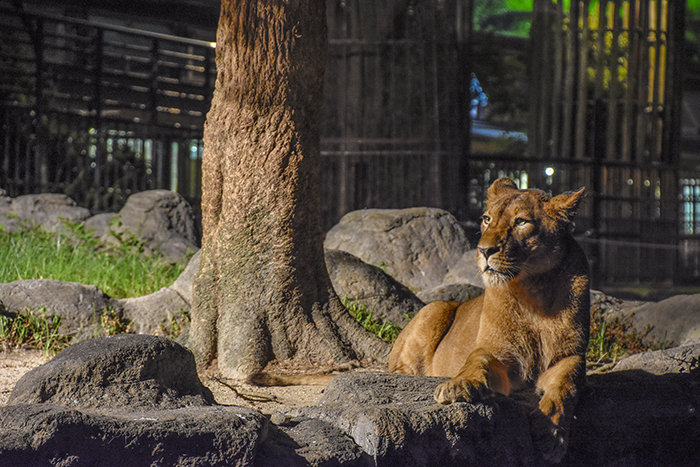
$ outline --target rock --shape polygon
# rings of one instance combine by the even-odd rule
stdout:
[[[154,410],[132,411],[113,409],[100,412],[79,410],[48,404],[0,406],[0,467],[31,466],[122,466],[137,467],[160,466],[251,466],[262,441],[266,436],[267,421],[264,416],[255,410],[238,407],[211,406],[205,407],[186,407],[170,410]]]
[[[483,293],[484,289],[475,285],[462,283],[463,284],[442,284],[437,287],[430,290],[418,293],[418,296],[423,302],[428,303],[435,301],[453,301],[464,302],[477,297]]]
[[[167,190],[151,190],[131,195],[119,213],[119,219],[121,226],[113,228],[117,232],[121,233],[129,231],[144,241],[148,251],[161,254],[171,262],[179,262],[188,254],[196,252],[199,242],[194,213],[191,207],[181,195]],[[107,240],[108,236],[103,238]]]
[[[453,216],[444,210],[433,208],[410,208],[401,210],[379,209],[369,209],[347,213],[327,234],[324,245],[327,250],[339,249],[353,254],[366,263],[384,268],[389,275],[415,292],[431,289],[441,284],[449,269],[462,257],[469,247],[464,231]]]
[[[319,466],[368,467],[375,465],[371,457],[364,453],[358,445],[348,436],[339,429],[331,424],[319,419],[300,418],[290,421],[281,427],[270,427],[267,438],[259,450],[254,463],[255,467],[272,466]]]
[[[659,302],[653,302],[645,303],[633,308],[626,308],[620,312],[621,316],[628,320],[639,335],[646,333],[646,340],[651,342],[672,343],[678,345],[700,338],[700,294],[693,295],[678,295]]]
[[[94,237],[100,238],[104,237],[109,234],[111,222],[115,220],[117,216],[115,213],[103,213],[92,216],[85,221],[85,228],[88,230],[92,229]]]
[[[95,286],[76,283],[43,279],[17,281],[0,284],[0,299],[10,314],[18,314],[27,309],[37,312],[43,307],[47,317],[58,316],[62,319],[58,332],[62,335],[74,336],[74,342],[94,336],[96,320],[106,308],[111,308],[117,316],[121,318],[121,309],[117,301],[109,297]]]
[[[190,406],[211,405],[214,401],[211,392],[203,386],[198,378],[194,358],[191,353],[181,346],[166,338],[129,334],[92,339],[72,345],[45,364],[30,371],[19,380],[9,398],[8,405],[49,403],[71,408],[113,409],[118,407],[172,409]]]
[[[470,284],[479,287],[483,287],[483,282],[481,272],[477,264],[476,249],[473,249],[466,252],[453,264],[450,267],[443,281],[444,284]]]
[[[191,304],[184,300],[180,294],[171,288],[166,287],[154,293],[144,296],[133,298],[129,298],[118,300],[119,306],[122,309],[123,317],[130,322],[130,331],[141,334],[153,334],[161,331],[161,326],[169,326],[171,318],[177,317],[178,314],[189,313]]]
[[[63,219],[70,221],[80,222],[89,218],[91,214],[88,209],[77,206],[74,200],[63,194],[45,193],[25,195],[12,199],[3,196],[0,202],[0,222],[6,228],[12,231],[20,230],[22,223],[27,223],[41,226],[44,230],[59,230],[63,224]],[[15,215],[18,219],[10,217]]]
[[[201,250],[198,250],[191,258],[186,268],[185,269],[170,287],[172,289],[177,292],[188,305],[191,305],[192,301],[192,289],[195,276],[199,268]]]
[[[434,401],[433,393],[437,384],[446,379],[382,373],[356,373],[335,377],[329,384],[322,398],[315,407],[296,409],[293,415],[321,419],[335,426],[348,436],[379,465],[442,466],[489,465],[498,466],[537,465],[538,456],[533,447],[528,419],[523,410],[512,400],[502,396],[486,403],[460,403],[441,405]]]
[[[613,467],[622,466],[645,466],[668,467],[700,465],[700,395],[698,378],[687,374],[672,374],[656,376],[640,370],[629,370],[589,376],[587,390],[583,393],[575,412],[568,451],[561,464],[568,467],[585,466]]]
[[[619,361],[614,367],[614,371],[635,370],[640,370],[654,375],[675,374],[692,374],[697,375],[700,371],[700,341],[696,343],[662,350],[644,352],[628,356]]]
[[[352,301],[356,301],[364,305],[376,315],[398,326],[402,327],[406,325],[410,319],[407,315],[411,316],[419,311],[425,305],[413,293],[379,268],[368,264],[351,254],[340,250],[326,250],[325,259],[329,275],[334,288],[339,297]]]

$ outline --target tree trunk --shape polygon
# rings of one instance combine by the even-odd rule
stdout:
[[[241,378],[261,369],[274,360],[307,367],[358,360],[386,360],[389,346],[360,327],[345,310],[332,288],[324,260],[319,191],[320,154],[319,121],[326,53],[325,1],[313,0],[283,1],[223,0],[217,36],[217,79],[212,103],[205,126],[202,171],[202,252],[200,268],[194,282],[192,321],[189,344],[200,366],[216,361],[223,376]]]

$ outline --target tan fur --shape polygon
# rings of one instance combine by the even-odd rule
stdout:
[[[291,375],[275,374],[264,372],[258,372],[249,376],[246,381],[250,384],[261,386],[287,386],[310,385],[326,385],[336,375],[330,374]]]
[[[462,304],[454,302],[434,302],[423,308],[403,330],[394,344],[389,361],[389,371],[419,375],[451,377],[436,388],[434,395],[436,402],[474,401],[495,392],[507,395],[515,390],[534,388],[539,397],[539,410],[549,419],[560,436],[557,443],[565,445],[565,429],[568,416],[577,394],[585,383],[585,357],[589,334],[589,293],[588,264],[583,252],[571,235],[573,217],[584,190],[551,198],[539,190],[519,190],[510,179],[498,179],[488,190],[487,209],[482,219],[482,235],[478,247],[478,262],[485,284],[485,294]],[[552,458],[556,460],[563,454],[560,449]]]

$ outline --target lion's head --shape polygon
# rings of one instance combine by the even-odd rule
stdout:
[[[576,192],[569,192],[553,197],[537,189],[519,189],[511,179],[501,178],[493,183],[487,193],[487,208],[482,217],[481,230],[482,235],[477,247],[478,264],[482,272],[486,285],[494,286],[505,283],[522,275],[529,276],[546,272],[559,265],[565,253],[566,237],[570,237],[570,233],[573,229],[573,218],[584,193],[583,188]]]

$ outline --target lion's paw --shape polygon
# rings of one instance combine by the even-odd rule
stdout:
[[[482,383],[477,383],[464,379],[454,378],[439,385],[435,390],[434,397],[437,402],[443,404],[448,404],[459,401],[471,402],[484,397],[492,392]]]

